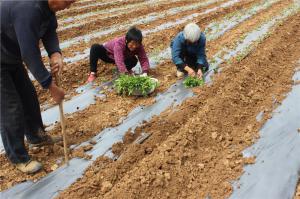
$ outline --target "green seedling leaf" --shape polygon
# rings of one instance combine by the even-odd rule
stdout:
[[[137,92],[142,94],[142,95],[146,96],[150,91],[158,86],[158,83],[154,82],[150,77],[146,76],[147,77],[135,76],[125,75],[121,75],[114,83],[114,85],[116,89],[118,94],[124,95],[128,95],[128,96],[132,95]]]
[[[183,83],[186,88],[190,88],[204,85],[204,81],[203,77],[202,79],[200,79],[196,77],[187,77],[183,82]]]

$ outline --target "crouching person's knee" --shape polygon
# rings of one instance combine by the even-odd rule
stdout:
[[[90,52],[93,53],[97,52],[99,50],[100,46],[99,44],[93,44],[91,47]]]
[[[134,55],[134,57],[127,59],[125,59],[125,63],[127,70],[130,70],[136,66],[138,62],[138,60]]]
[[[184,64],[177,64],[176,67],[177,68],[176,75],[179,79],[180,78],[184,77],[184,76],[186,72],[184,69]]]

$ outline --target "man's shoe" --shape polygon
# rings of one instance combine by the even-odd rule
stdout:
[[[93,82],[96,78],[96,74],[93,72],[92,71],[89,75],[88,80],[87,78],[87,83],[89,83]]]
[[[32,174],[37,172],[42,169],[42,164],[37,161],[30,160],[26,163],[19,163],[15,165],[17,169],[24,173],[28,174]]]
[[[44,133],[45,134],[39,135],[40,137],[40,141],[35,143],[30,143],[30,147],[39,147],[48,145],[52,145],[61,141],[62,141],[62,137],[60,136],[50,136]]]
[[[180,78],[184,77],[184,72],[182,72],[178,70],[177,69],[176,75],[179,79]]]

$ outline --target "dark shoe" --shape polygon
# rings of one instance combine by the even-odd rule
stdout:
[[[42,134],[44,135],[40,135],[40,139],[39,142],[31,143],[30,142],[30,147],[39,147],[48,145],[52,145],[61,141],[62,141],[62,137],[60,136],[50,136],[46,134]]]

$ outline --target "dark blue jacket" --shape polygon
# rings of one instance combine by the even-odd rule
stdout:
[[[205,34],[202,32],[198,41],[193,44],[188,44],[185,39],[183,32],[181,32],[177,34],[177,36],[172,40],[171,44],[172,60],[175,65],[184,65],[184,59],[183,61],[184,56],[189,56],[196,57],[196,60],[197,64],[201,65],[206,66],[207,64],[205,49],[206,41]]]
[[[60,52],[59,43],[56,32],[57,24],[57,20],[54,12],[51,11],[48,5],[48,1],[42,1],[36,0],[34,1],[2,1],[0,5],[1,19],[1,64],[21,64],[24,62],[35,78],[44,88],[48,88],[51,82],[52,77],[43,64],[39,44],[40,38],[49,56],[55,52]]]

